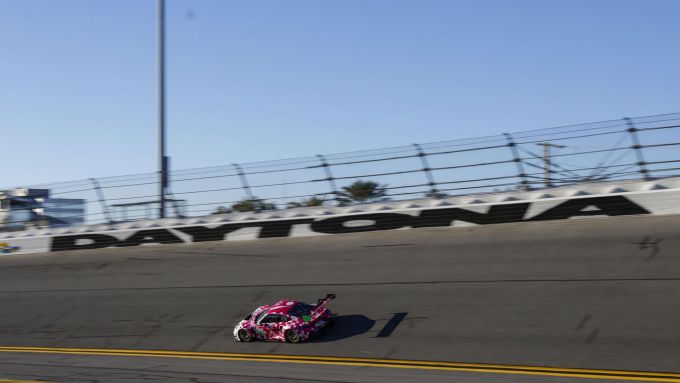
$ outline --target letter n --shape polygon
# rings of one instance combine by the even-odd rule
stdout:
[[[511,204],[491,205],[487,213],[480,213],[464,209],[456,208],[450,208],[423,210],[420,215],[416,218],[412,228],[450,226],[453,221],[462,221],[470,223],[482,225],[489,224],[517,222],[523,219],[530,204],[528,203],[515,203]]]

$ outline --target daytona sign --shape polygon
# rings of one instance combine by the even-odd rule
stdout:
[[[60,251],[117,247],[131,247],[149,244],[170,244],[215,241],[223,241],[227,239],[227,235],[243,228],[259,228],[258,238],[289,237],[295,227],[305,226],[314,234],[339,234],[408,228],[441,227],[451,226],[455,220],[478,225],[504,223],[561,220],[577,217],[634,215],[651,214],[648,210],[624,196],[604,196],[600,197],[578,198],[566,200],[529,218],[527,213],[532,210],[532,202],[498,204],[489,206],[487,211],[483,213],[463,208],[435,208],[419,210],[418,215],[390,212],[341,215],[325,218],[300,218],[263,221],[252,221],[228,223],[214,227],[200,226],[185,226],[169,228],[158,228],[142,230],[127,233],[121,238],[110,233],[90,233],[51,237],[50,251]]]

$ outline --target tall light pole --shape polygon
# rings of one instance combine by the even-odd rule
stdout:
[[[168,183],[168,158],[166,157],[165,132],[165,116],[166,118],[165,104],[165,19],[164,0],[158,0],[158,149],[159,183],[159,218],[165,218],[166,214],[165,208],[166,204],[166,190]]]
[[[539,146],[543,146],[543,151],[544,173],[544,183],[546,187],[552,187],[551,174],[550,176],[551,171],[551,167],[550,156],[551,156],[550,149],[551,147],[560,148],[566,147],[562,145],[553,144],[549,142],[545,142],[543,143],[538,143]]]

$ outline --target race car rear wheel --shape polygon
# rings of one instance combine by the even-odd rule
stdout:
[[[292,330],[287,330],[285,333],[285,337],[288,342],[293,343],[297,343],[300,341],[300,337],[298,333],[296,331]]]
[[[238,336],[240,341],[243,342],[249,342],[253,340],[252,337],[251,333],[247,330],[245,329],[241,329],[239,330],[238,331]]]

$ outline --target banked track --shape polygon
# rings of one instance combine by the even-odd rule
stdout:
[[[171,350],[177,354],[230,359],[245,382],[257,365],[272,365],[267,376],[287,373],[281,355],[304,355],[300,361],[290,376],[314,380],[314,368],[339,369],[402,362],[413,366],[392,369],[389,381],[404,376],[448,381],[455,370],[467,381],[488,381],[503,374],[522,380],[555,377],[665,381],[680,381],[680,223],[680,216],[660,217],[630,217],[461,228],[403,230],[350,235],[118,249],[0,257],[0,369],[6,377],[41,380],[76,381],[77,370],[66,380],[57,373],[60,359],[39,359],[58,352],[74,357],[67,363],[72,371],[80,362],[90,366],[89,377],[111,370],[93,368],[93,361],[78,358],[118,358],[119,372],[136,363],[122,355],[93,355],[95,349],[100,353],[147,353],[151,350]],[[296,345],[272,343],[239,344],[232,341],[232,326],[254,306],[286,297],[312,300],[329,292],[339,295],[331,306],[340,314],[337,326],[315,342]],[[341,381],[361,381],[366,369]],[[186,367],[185,377],[199,374]],[[234,354],[259,354],[237,359]],[[517,375],[523,369],[537,374]],[[30,362],[31,369],[16,367]],[[259,362],[243,360],[261,357]]]

